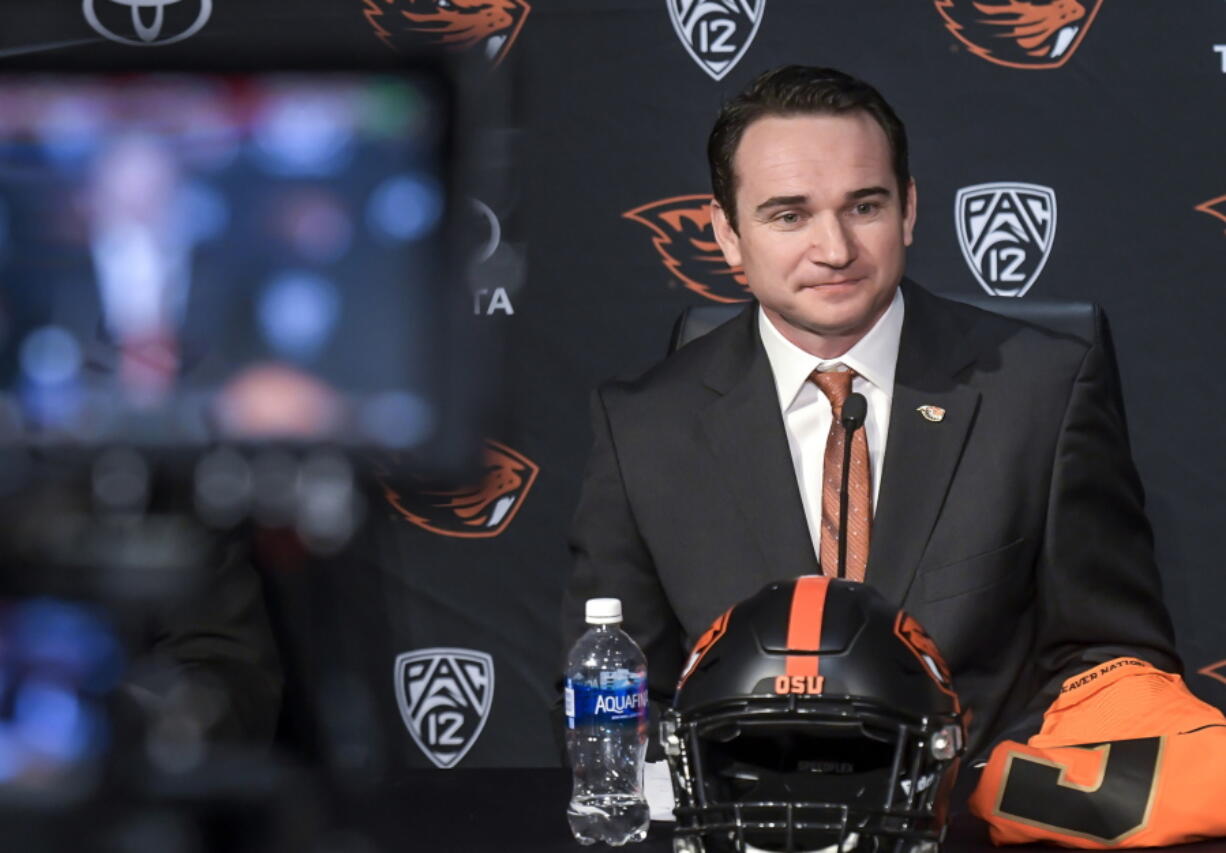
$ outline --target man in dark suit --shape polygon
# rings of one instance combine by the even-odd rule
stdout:
[[[867,397],[867,463],[852,463],[871,498],[861,523],[872,532],[862,579],[921,621],[944,654],[965,708],[971,709],[970,755],[1008,734],[1022,739],[1070,673],[1126,653],[1173,671],[1179,667],[1113,377],[1113,366],[1102,342],[1084,342],[936,297],[902,276],[917,212],[903,126],[876,90],[835,70],[792,66],[765,73],[723,109],[708,144],[715,194],[712,225],[729,264],[742,266],[756,303],[731,322],[689,345],[638,379],[603,385],[593,399],[594,445],[573,529],[574,572],[563,608],[566,647],[582,628],[582,604],[592,595],[622,598],[628,630],[646,651],[653,699],[668,700],[689,647],[720,613],[772,580],[837,570],[828,547],[840,533],[829,517],[830,429],[836,406],[818,388],[817,373],[852,370],[852,389]]]

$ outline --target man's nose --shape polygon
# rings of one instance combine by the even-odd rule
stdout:
[[[815,217],[812,224],[808,257],[812,262],[835,268],[845,267],[855,260],[856,254],[855,244],[845,225],[837,215],[828,215]]]

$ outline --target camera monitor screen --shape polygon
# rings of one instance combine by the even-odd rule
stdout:
[[[439,75],[422,71],[371,72],[0,74],[0,442],[87,446],[118,441],[141,446],[189,447],[221,441],[331,442],[419,451],[447,426],[446,387],[456,285],[449,278],[451,91]]]

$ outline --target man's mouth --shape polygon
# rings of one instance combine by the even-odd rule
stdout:
[[[854,285],[860,283],[861,279],[857,278],[845,278],[829,281],[813,282],[802,285],[807,288],[823,288],[847,285]]]

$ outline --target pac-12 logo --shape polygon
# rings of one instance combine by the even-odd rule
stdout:
[[[408,52],[417,49],[478,50],[495,65],[503,60],[517,38],[531,9],[526,0],[362,0],[363,13],[379,38],[390,47]]]
[[[719,81],[737,64],[752,42],[764,14],[766,0],[666,0],[670,17],[677,34],[686,50],[698,65],[714,80]]]
[[[398,654],[394,666],[395,693],[401,716],[415,743],[438,768],[447,769],[454,767],[469,751],[479,736],[489,716],[494,686],[494,669],[492,657],[484,652],[459,648],[431,648]]]
[[[641,223],[655,233],[653,243],[665,267],[687,288],[713,301],[724,303],[747,302],[750,298],[743,269],[728,265],[717,243],[711,224],[711,194],[695,194],[661,199],[625,212],[622,217]]]
[[[485,443],[484,475],[479,483],[451,488],[432,487],[411,476],[397,475],[395,464],[389,464],[378,476],[388,502],[412,524],[439,535],[462,538],[492,538],[505,531],[525,500],[541,469],[535,462],[509,446],[487,439]]]
[[[973,185],[959,189],[955,202],[956,229],[962,252],[975,277],[988,293],[1000,296],[1023,296],[1037,280],[1049,256],[1056,229],[1056,196],[1052,189],[1036,184],[1003,182]]]
[[[1102,5],[1102,0],[935,0],[935,5],[951,33],[970,49],[972,53],[990,62],[1007,67],[1027,69],[1049,69],[1061,67],[1078,48]]]
[[[181,41],[197,33],[208,22],[212,9],[212,0],[88,0],[82,0],[82,10],[87,22],[93,30],[111,41],[134,46],[166,45]]]

